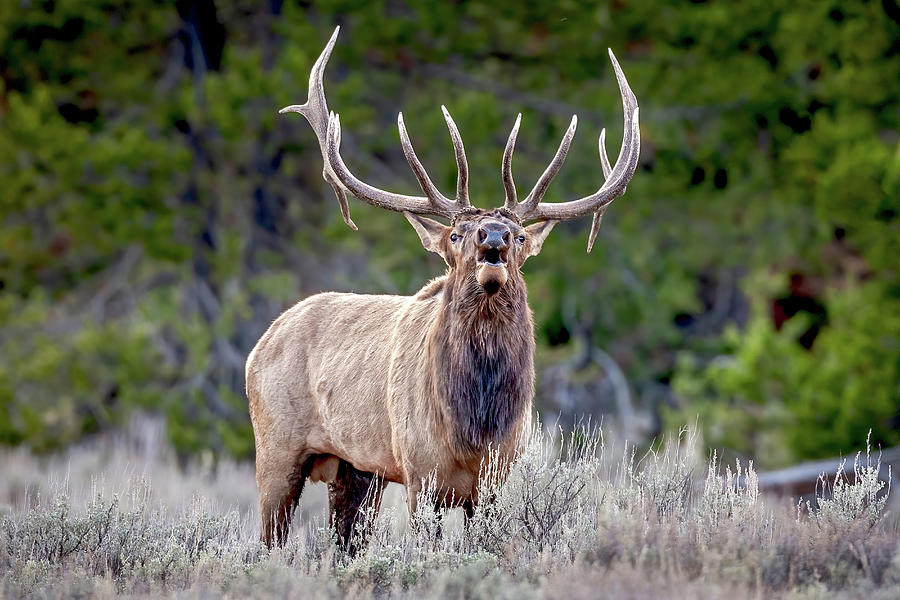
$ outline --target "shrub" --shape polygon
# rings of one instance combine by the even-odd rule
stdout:
[[[256,596],[307,594],[321,596],[541,597],[565,589],[584,595],[601,581],[637,596],[659,595],[662,585],[714,596],[733,590],[739,596],[811,593],[819,585],[837,593],[863,587],[888,590],[900,583],[900,556],[895,533],[883,522],[889,490],[880,479],[880,462],[858,456],[851,476],[839,466],[835,481],[799,511],[767,503],[759,493],[753,463],[722,467],[715,452],[705,461],[698,458],[698,436],[686,429],[638,459],[634,447],[613,451],[605,446],[600,432],[582,429],[565,438],[535,429],[515,463],[504,466],[491,455],[482,468],[479,489],[481,501],[468,524],[452,512],[440,518],[430,507],[435,505],[435,479],[426,481],[416,514],[405,524],[405,505],[387,502],[380,515],[362,519],[359,530],[369,542],[354,559],[338,551],[334,532],[317,521],[297,524],[285,547],[269,551],[257,541],[255,514],[218,508],[198,498],[177,509],[156,501],[147,480],[131,480],[122,494],[107,494],[96,484],[81,501],[64,484],[0,519],[0,575],[5,596],[133,595],[166,594]]]

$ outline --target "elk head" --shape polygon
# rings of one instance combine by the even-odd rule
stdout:
[[[297,112],[306,117],[317,136],[324,162],[323,177],[332,187],[337,197],[345,223],[356,231],[356,226],[350,217],[347,192],[371,205],[403,213],[416,230],[425,248],[442,256],[453,273],[473,277],[488,296],[495,295],[511,277],[519,277],[519,268],[529,256],[538,254],[546,237],[558,221],[594,215],[587,250],[591,251],[603,215],[610,202],[623,194],[637,167],[640,145],[637,101],[613,53],[609,51],[623,101],[624,117],[623,143],[615,165],[611,167],[605,148],[605,128],[599,136],[599,151],[605,182],[596,192],[579,199],[558,203],[546,203],[542,200],[552,180],[561,168],[575,133],[578,117],[573,117],[554,157],[531,191],[522,201],[518,201],[512,170],[512,157],[521,120],[520,113],[507,140],[502,162],[502,175],[506,196],[503,206],[492,210],[483,210],[471,206],[468,190],[468,167],[463,143],[457,127],[446,108],[441,106],[454,148],[458,172],[455,198],[447,198],[436,188],[416,155],[408,135],[401,112],[398,116],[398,128],[404,154],[422,189],[424,196],[409,196],[374,188],[350,173],[339,153],[341,130],[339,115],[328,111],[323,85],[324,70],[339,33],[338,26],[310,73],[307,103],[283,108],[280,113]],[[431,215],[451,219],[449,226],[420,215]]]
[[[528,257],[539,253],[544,240],[556,221],[545,221],[523,227],[514,215],[502,209],[488,211],[471,208],[456,215],[449,227],[434,220],[409,213],[404,214],[416,230],[425,248],[442,256],[452,272],[460,273],[461,277],[473,277],[488,296],[494,295],[508,282],[511,273],[518,276],[519,268]]]

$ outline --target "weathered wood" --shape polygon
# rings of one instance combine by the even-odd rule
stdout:
[[[855,478],[853,466],[856,454],[850,456],[811,461],[772,471],[763,471],[758,474],[759,490],[781,496],[801,497],[810,496],[823,491],[822,480],[828,484],[825,488],[830,488],[840,464],[845,461],[844,473],[851,481]],[[871,453],[870,457],[873,465],[880,461],[879,477],[893,486],[895,479],[894,473],[900,465],[900,446]],[[860,461],[864,463],[866,455],[860,455]]]

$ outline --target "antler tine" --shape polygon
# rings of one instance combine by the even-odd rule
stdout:
[[[518,203],[516,189],[512,169],[512,159],[519,129],[522,115],[519,113],[509,136],[504,152],[502,162],[502,174],[503,182],[506,193],[505,208],[511,211],[515,209]]]
[[[604,127],[601,131],[598,141],[598,145],[604,179],[608,178],[612,170],[606,150],[605,141],[606,130]]]
[[[324,161],[323,177],[331,186],[338,200],[344,220],[351,228],[358,229],[350,217],[346,195],[350,193],[366,203],[393,211],[437,215],[451,218],[460,208],[441,194],[431,185],[436,194],[431,194],[426,190],[427,197],[411,196],[393,193],[373,187],[355,177],[347,168],[339,154],[340,138],[340,127],[339,116],[329,113],[325,96],[323,80],[325,68],[335,45],[341,27],[336,27],[331,37],[313,66],[309,75],[308,98],[304,104],[285,107],[279,113],[297,112],[305,117],[315,132]],[[417,177],[422,181],[420,174],[416,172]]]
[[[580,199],[561,203],[538,203],[530,209],[524,203],[520,204],[517,213],[521,220],[567,220],[598,212],[615,199],[623,194],[637,167],[640,150],[639,109],[636,98],[627,81],[613,53],[610,49],[609,54],[617,79],[623,104],[624,120],[623,143],[617,160],[604,184],[595,193]]]
[[[587,253],[591,252],[601,224],[605,212],[608,205],[602,207],[594,213],[592,220],[592,224],[587,247]],[[601,163],[604,179],[608,179],[611,172],[611,168],[605,145],[605,138],[606,130],[604,127],[601,131],[598,142]]]
[[[577,123],[577,115],[573,115],[569,126],[562,140],[554,157],[529,194],[521,204],[520,211],[526,214],[533,211],[545,194],[550,184],[560,170],[566,157],[576,131]]]
[[[458,173],[456,195],[456,204],[461,208],[469,207],[470,203],[468,189],[468,166],[464,147],[461,136],[455,123],[446,107],[442,104],[441,109],[447,125],[454,148],[455,155]]]
[[[404,154],[422,189],[425,194],[431,202],[435,209],[442,209],[441,204],[449,204],[453,202],[444,196],[436,187],[431,180],[421,162],[418,158],[410,141],[403,117],[402,112],[398,113],[398,129],[401,140],[401,144]]]
[[[323,81],[325,68],[335,45],[341,26],[337,26],[325,47],[311,69],[308,86],[308,97],[307,102],[301,105],[292,105],[278,110],[279,114],[294,112],[302,114],[310,124],[320,142],[320,148],[324,158],[326,154],[325,149],[325,143],[329,118],[329,113],[325,96]]]
[[[454,209],[435,206],[429,198],[404,195],[386,192],[363,182],[357,178],[348,170],[339,153],[341,132],[339,115],[333,113],[329,120],[326,149],[328,160],[338,179],[353,195],[369,204],[377,207],[399,212],[410,212],[416,214],[429,214],[447,217],[452,217],[455,213]]]

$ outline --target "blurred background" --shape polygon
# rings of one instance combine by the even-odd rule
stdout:
[[[332,2],[0,0],[0,444],[49,452],[131,423],[136,415],[155,415],[180,459],[252,458],[253,441],[243,389],[243,364],[250,349],[281,310],[321,290],[411,294],[445,266],[425,250],[403,217],[350,200],[358,233],[346,227],[326,182],[315,136],[300,115],[276,115],[278,108],[305,101],[308,71],[336,25],[343,26],[324,82],[330,106],[342,116],[344,157],[354,171],[372,184],[405,193],[420,193],[401,151],[395,123],[401,108],[419,156],[444,192],[455,188],[455,161],[439,107],[445,103],[461,129],[470,162],[472,202],[484,208],[503,204],[499,159],[517,112],[524,113],[514,166],[521,198],[548,164],[573,113],[579,115],[579,134],[546,200],[561,201],[592,193],[602,182],[596,136],[606,126],[609,155],[617,156],[622,130],[622,103],[605,49],[613,48],[641,104],[642,162],[627,194],[609,209],[592,254],[585,252],[590,219],[560,224],[525,272],[537,325],[538,409],[545,422],[568,426],[586,415],[639,442],[685,424],[698,423],[706,444],[769,469],[862,447],[871,428],[873,446],[900,445],[900,8],[896,0],[860,2],[588,2],[536,0],[528,3],[380,1]]]

